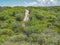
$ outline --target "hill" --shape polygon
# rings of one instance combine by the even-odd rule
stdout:
[[[33,6],[26,7],[19,6],[15,7],[0,7],[0,45],[60,45],[60,6],[56,6],[46,7],[31,7]],[[23,20],[25,16],[26,8],[29,12],[29,16],[27,13],[29,19],[27,21],[23,21]],[[24,27],[23,25],[24,23]]]

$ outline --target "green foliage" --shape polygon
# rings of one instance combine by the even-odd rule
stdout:
[[[22,7],[17,6],[15,7],[0,7],[0,45],[2,44],[3,45],[60,45],[60,6],[56,6],[46,7],[35,7],[31,6],[27,7],[20,6]],[[29,11],[29,20],[25,22],[23,21],[25,14],[25,9],[28,9]],[[25,24],[25,27],[22,25]]]
[[[21,33],[22,34],[16,35],[15,35],[9,38],[9,41],[14,42],[25,41],[26,41],[27,37],[27,36]]]
[[[0,35],[0,45],[4,43],[2,42],[8,41],[6,40],[10,37],[7,35]]]
[[[12,30],[8,29],[0,29],[0,35],[9,35],[9,36],[14,34],[14,32]]]

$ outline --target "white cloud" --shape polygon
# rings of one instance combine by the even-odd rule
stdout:
[[[42,6],[51,6],[49,5],[53,6],[51,5],[56,5],[60,4],[60,2],[59,2],[56,0],[37,0],[39,5]]]
[[[29,2],[24,2],[26,6],[33,6],[37,4],[37,2],[31,2],[27,3]]]
[[[36,0],[38,1],[28,2],[24,2],[25,4],[23,5],[28,6],[49,6],[56,5],[60,4],[57,0]]]
[[[44,0],[36,0],[39,1],[46,1]]]
[[[44,6],[46,1],[47,0],[36,0],[38,1],[38,5]]]
[[[55,0],[50,0],[52,2]]]

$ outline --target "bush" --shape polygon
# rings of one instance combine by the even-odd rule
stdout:
[[[6,35],[10,36],[14,34],[13,30],[9,29],[0,29],[0,35]]]
[[[8,41],[15,42],[26,41],[27,41],[27,36],[23,34],[18,34],[20,35],[15,35],[11,37],[10,37]]]

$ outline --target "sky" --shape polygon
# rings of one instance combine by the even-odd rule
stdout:
[[[0,0],[0,6],[60,6],[60,0]]]

